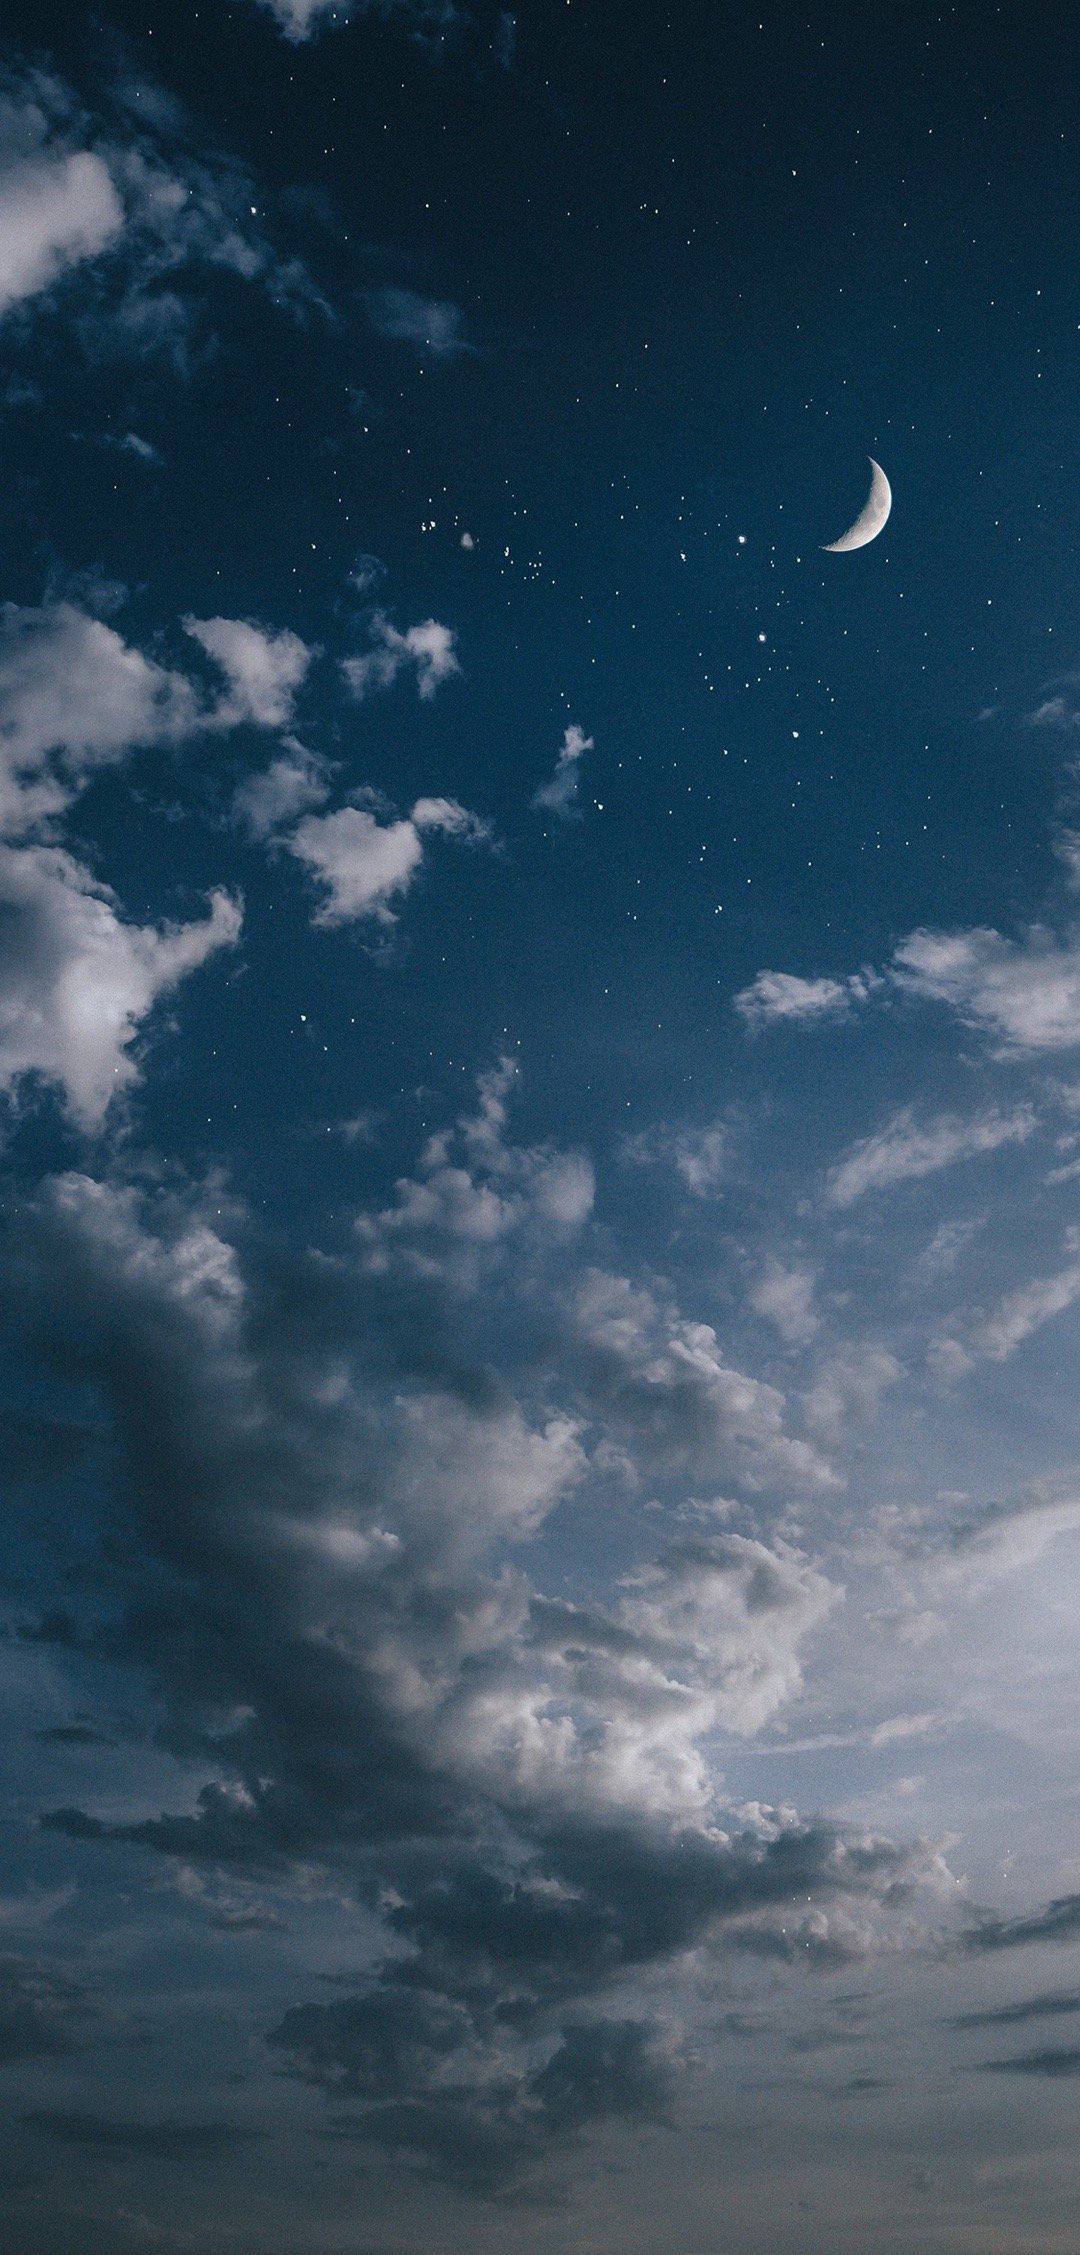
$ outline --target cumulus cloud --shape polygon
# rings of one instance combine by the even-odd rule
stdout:
[[[950,933],[914,932],[894,952],[892,977],[910,995],[947,1004],[966,1023],[996,1037],[1006,1049],[1018,1052],[1060,1051],[1080,1043],[1080,950],[1073,939],[1059,940],[1043,929],[1035,928],[1021,941],[1010,940],[991,928]]]
[[[354,696],[359,702],[374,689],[391,687],[403,672],[414,672],[419,697],[430,702],[441,684],[460,671],[453,631],[432,618],[400,632],[383,612],[376,612],[369,625],[373,647],[363,654],[343,661],[342,670]]]
[[[1036,1115],[1030,1106],[1022,1106],[1005,1115],[995,1109],[970,1118],[944,1114],[920,1127],[909,1109],[901,1110],[872,1135],[852,1147],[830,1171],[827,1196],[834,1207],[847,1208],[869,1192],[917,1180],[966,1158],[979,1156],[1025,1140],[1035,1130]]]
[[[17,163],[0,174],[0,315],[51,286],[65,273],[102,252],[119,234],[124,224],[124,211],[107,165],[95,153],[85,151]]]
[[[314,653],[298,635],[286,629],[273,632],[249,622],[219,617],[203,620],[188,616],[183,620],[184,630],[197,641],[225,676],[229,689],[215,716],[218,725],[229,727],[245,722],[269,729],[284,727],[291,720],[296,693],[305,678]]]
[[[233,804],[236,817],[250,836],[260,841],[271,840],[312,809],[325,803],[330,791],[330,772],[326,762],[297,743],[289,744],[267,767],[243,779],[236,791]]]
[[[799,1690],[801,1651],[838,1599],[828,1575],[797,1546],[714,1524],[660,1543],[602,1599],[545,1595],[525,1571],[534,1536],[589,1478],[588,1431],[552,1360],[523,1376],[533,1407],[468,1346],[466,1332],[442,1307],[442,1281],[309,1259],[266,1259],[238,1213],[208,1202],[69,1175],[46,1187],[20,1221],[9,1299],[98,1405],[111,1440],[100,1530],[108,1577],[92,1561],[58,1662],[133,1665],[157,1687],[164,1742],[182,1749],[196,1795],[174,1814],[47,1809],[45,1829],[104,1853],[151,1854],[248,1880],[321,1865],[382,1925],[383,1962],[349,1994],[296,2003],[271,2033],[275,2052],[336,2103],[338,2131],[477,2189],[493,2188],[615,2107],[637,2117],[663,2101],[676,2034],[642,2012],[636,1984],[694,1949],[709,1955],[785,1913],[870,1930],[936,1872],[935,1858],[844,1827],[756,1806],[729,1812],[719,1801],[709,1739],[719,1730],[750,1738]],[[643,1398],[681,1384],[680,1356],[705,1358],[704,1386],[727,1386],[724,1416],[777,1429],[776,1409],[721,1365],[713,1343],[619,1294],[592,1292],[588,1327]],[[545,1162],[507,1146],[503,1073],[416,1179],[435,1177],[458,1156],[509,1201],[539,1197]],[[635,1421],[608,1386],[609,1427],[630,1447]],[[594,1372],[590,1421],[601,1423],[605,1390]]]
[[[550,813],[561,819],[569,819],[580,811],[577,804],[580,784],[581,761],[584,754],[594,749],[594,741],[575,724],[567,725],[553,776],[534,791],[531,804],[536,809]]]
[[[9,68],[0,80],[0,314],[67,304],[85,345],[93,354],[164,352],[183,369],[197,308],[190,286],[215,270],[261,288],[277,302],[304,316],[323,303],[300,264],[277,256],[257,216],[253,187],[242,168],[194,146],[195,136],[175,105],[146,83],[120,88],[105,112],[95,117],[82,108],[71,88],[40,70]]]
[[[479,1079],[477,1110],[428,1140],[415,1175],[398,1180],[393,1203],[374,1215],[361,1216],[358,1227],[371,1270],[404,1264],[416,1273],[471,1281],[477,1257],[522,1232],[568,1235],[580,1228],[592,1211],[596,1183],[591,1162],[585,1153],[516,1145],[507,1136],[510,1099],[516,1077],[514,1060],[506,1058]]]
[[[380,820],[371,801],[356,802],[325,815],[309,814],[287,835],[287,847],[311,872],[326,896],[316,913],[316,922],[326,927],[368,918],[389,927],[396,919],[396,903],[414,881],[425,858],[426,840],[435,834],[472,844],[490,842],[490,825],[450,799],[418,799],[409,816]]]
[[[812,1272],[803,1265],[786,1263],[775,1258],[769,1261],[750,1290],[750,1302],[757,1313],[773,1324],[787,1345],[795,1346],[807,1343],[815,1334],[819,1321],[814,1305],[815,1279]]]
[[[17,849],[0,845],[0,1087],[12,1093],[28,1075],[59,1085],[72,1116],[86,1129],[99,1128],[112,1099],[138,1082],[139,1063],[133,1047],[140,1029],[157,1001],[221,948],[235,943],[242,923],[239,905],[222,891],[213,896],[208,917],[192,923],[142,927],[124,921],[113,893],[61,847],[41,844]]]
[[[0,610],[0,828],[9,836],[32,828],[66,808],[94,769],[122,761],[135,747],[176,741],[196,725],[200,707],[186,678],[163,668],[127,644],[112,626],[67,601],[53,601],[36,608],[7,603]]]
[[[368,293],[368,310],[374,328],[383,336],[412,346],[418,353],[438,359],[449,360],[472,350],[465,331],[464,315],[459,307],[449,302],[426,298],[406,287],[385,286]]]

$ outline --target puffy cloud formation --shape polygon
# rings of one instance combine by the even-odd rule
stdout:
[[[535,791],[531,803],[534,808],[551,813],[561,819],[568,819],[578,811],[577,804],[580,782],[580,765],[583,755],[594,748],[594,740],[572,723],[566,729],[553,776]]]
[[[839,1600],[835,1585],[797,1544],[736,1527],[707,1510],[669,1528],[608,1590],[586,1599],[547,1593],[527,1568],[536,1535],[593,1483],[634,1459],[654,1478],[660,1441],[669,1483],[744,1458],[751,1487],[767,1465],[786,1479],[809,1470],[785,1441],[780,1397],[727,1368],[714,1336],[629,1284],[587,1274],[566,1294],[567,1234],[587,1222],[592,1182],[583,1163],[508,1140],[508,1069],[482,1083],[477,1109],[432,1143],[391,1207],[364,1222],[356,1262],[267,1259],[235,1210],[227,1226],[201,1201],[70,1175],[56,1179],[23,1216],[9,1262],[10,1300],[99,1407],[111,1440],[99,1531],[111,1568],[104,1582],[93,1564],[57,1654],[67,1667],[132,1665],[156,1687],[162,1737],[202,1773],[193,1807],[113,1816],[70,1805],[45,1812],[46,1831],[85,1845],[169,1857],[189,1875],[229,1873],[251,1891],[317,1864],[368,1908],[384,1935],[382,1960],[343,1994],[297,2002],[268,2030],[275,2055],[335,2102],[337,2131],[484,2192],[607,2114],[661,2108],[678,2034],[647,2001],[648,1979],[690,1951],[771,1950],[811,1918],[822,1963],[868,1948],[899,1905],[941,1885],[935,1859],[849,1828],[758,1807],[726,1810],[717,1794],[712,1740],[753,1738],[799,1691],[802,1650]],[[522,1264],[499,1265],[501,1246],[526,1230],[532,1294],[547,1261],[558,1282],[539,1332],[514,1312]],[[483,1350],[493,1303],[456,1264],[462,1236],[490,1248],[500,1365]]]
[[[0,844],[0,1087],[12,1093],[28,1074],[59,1085],[72,1116],[87,1130],[99,1127],[113,1098],[136,1083],[140,1073],[133,1047],[137,1033],[156,1002],[221,948],[236,943],[242,921],[239,905],[223,891],[213,896],[208,917],[191,923],[142,928],[124,921],[112,892],[58,845],[32,845],[17,850]]]
[[[388,926],[395,922],[395,903],[414,881],[424,859],[426,838],[438,834],[467,843],[489,842],[491,830],[485,821],[449,799],[419,799],[409,816],[380,820],[376,810],[381,804],[374,795],[325,815],[309,814],[296,825],[286,840],[289,850],[310,870],[327,896],[316,913],[316,923],[328,926],[369,918]]]
[[[62,274],[101,253],[119,235],[124,223],[124,211],[107,165],[94,152],[82,152],[17,162],[0,176],[0,314],[49,288]]]
[[[1059,940],[1038,927],[1020,941],[1013,941],[991,929],[978,928],[948,935],[923,931],[914,933],[895,950],[892,975],[899,986],[912,995],[946,1004],[966,1023],[996,1037],[1008,1050],[1057,1052],[1080,1043],[1080,948],[1074,938]]]
[[[177,740],[195,726],[199,707],[187,679],[158,665],[127,644],[113,627],[65,600],[30,608],[6,603],[0,611],[0,828],[9,836],[26,831],[66,809],[93,769],[120,762],[136,747]]]
[[[414,672],[420,698],[430,702],[441,684],[460,671],[453,631],[431,619],[400,632],[383,612],[376,612],[369,625],[373,646],[367,653],[343,661],[342,670],[351,690],[359,702],[373,689],[390,688],[404,671]]]
[[[196,640],[225,676],[229,690],[215,717],[219,726],[232,726],[247,722],[273,730],[287,725],[292,716],[296,693],[305,677],[314,654],[298,635],[288,630],[270,632],[250,622],[220,618],[201,620],[188,616],[183,622],[185,631]]]
[[[211,153],[194,153],[191,128],[174,103],[143,82],[122,88],[108,115],[90,116],[65,84],[40,70],[9,68],[0,79],[0,318],[18,308],[52,306],[64,290],[86,348],[96,354],[163,352],[183,369],[197,310],[190,285],[216,270],[260,287],[276,301],[305,316],[322,302],[299,263],[278,258],[258,221],[252,188],[242,169]]]
[[[910,1110],[902,1110],[871,1136],[858,1143],[838,1161],[829,1174],[828,1195],[832,1205],[845,1209],[870,1192],[917,1180],[964,1159],[993,1152],[1007,1145],[1025,1141],[1035,1128],[1036,1115],[1030,1106],[1021,1106],[1006,1114],[994,1110],[966,1119],[946,1114],[920,1127]]]
[[[297,743],[288,744],[267,768],[243,779],[234,796],[234,811],[243,828],[256,840],[268,841],[290,827],[301,815],[322,804],[330,794],[330,773],[327,763]]]

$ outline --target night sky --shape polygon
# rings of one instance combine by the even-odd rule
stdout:
[[[9,0],[0,29],[0,1643],[0,2237],[15,2255],[792,2255],[1074,2255],[1080,2236],[1080,1215],[1080,325],[1076,21],[1029,7],[603,7],[598,0],[107,0],[103,10]],[[893,504],[873,538],[830,553],[866,505],[877,463]]]

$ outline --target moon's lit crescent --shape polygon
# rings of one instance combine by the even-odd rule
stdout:
[[[888,518],[892,502],[891,487],[885,474],[876,461],[869,457],[872,473],[871,488],[864,508],[849,529],[838,540],[825,545],[824,552],[843,553],[858,549],[872,541],[882,530]]]

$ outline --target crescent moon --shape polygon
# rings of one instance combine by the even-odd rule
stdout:
[[[825,545],[824,552],[845,553],[862,547],[878,536],[887,521],[892,506],[892,493],[888,479],[877,462],[869,457],[872,474],[872,480],[869,495],[862,511],[848,530],[834,542]]]

